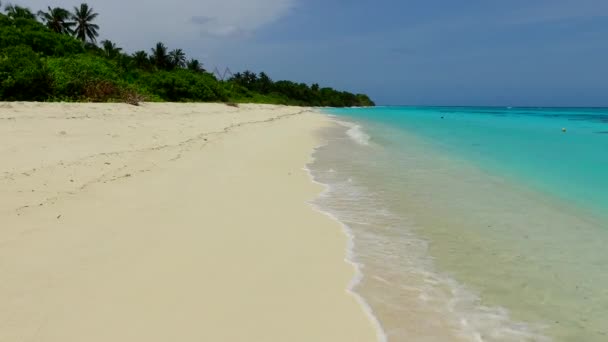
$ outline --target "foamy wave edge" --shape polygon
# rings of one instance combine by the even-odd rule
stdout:
[[[371,140],[371,136],[367,134],[359,124],[354,123],[346,121],[339,120],[336,116],[330,115],[329,116],[332,120],[332,121],[344,127],[348,128],[347,133],[346,131],[347,136],[360,145],[368,146]]]
[[[307,202],[314,210],[328,217],[341,225],[342,231],[347,238],[347,244],[345,262],[353,267],[355,274],[351,280],[346,290],[350,295],[354,297],[361,307],[369,320],[375,328],[378,342],[388,342],[387,335],[384,330],[379,319],[375,315],[372,308],[362,296],[355,291],[355,287],[363,280],[363,274],[361,270],[362,265],[354,261],[354,235],[350,227],[349,227],[341,221],[333,214],[324,210],[318,205],[313,202],[316,198]],[[309,157],[309,161],[302,170],[306,171],[312,183],[323,186],[323,191],[317,195],[317,198],[324,197],[330,190],[330,185],[322,183],[316,180],[309,166],[315,162],[315,154],[318,149],[326,145],[328,142],[323,142],[314,148]]]
[[[356,286],[363,280],[364,276],[362,269],[362,264],[355,261],[355,236],[353,230],[345,223],[333,213],[322,208],[321,205],[315,203],[316,200],[327,196],[332,190],[331,184],[322,183],[316,180],[311,166],[315,163],[316,159],[315,154],[321,148],[328,145],[330,141],[324,141],[314,148],[310,155],[309,161],[303,169],[308,173],[310,179],[313,183],[321,185],[324,189],[315,198],[307,202],[314,210],[329,217],[333,220],[339,223],[342,228],[343,233],[348,237],[345,262],[351,265],[355,271],[355,275],[347,288],[347,292],[354,297],[363,309],[369,320],[375,328],[378,341],[383,342],[388,342],[388,336],[372,307],[363,296],[355,291]],[[550,342],[554,339],[528,329],[533,326],[526,323],[513,322],[510,317],[508,310],[502,307],[487,307],[482,305],[478,307],[483,312],[489,313],[500,320],[512,322],[520,326],[524,330],[511,330],[511,327],[506,327],[515,335],[519,335],[522,341],[531,339],[538,342]],[[476,294],[471,292],[463,285],[448,277],[446,284],[450,285],[450,288],[460,294],[459,298],[464,298],[474,302],[478,302],[480,298]],[[487,340],[481,336],[481,332],[470,326],[465,317],[460,322],[460,326],[472,341],[477,342],[484,342]],[[330,118],[332,122],[351,129],[356,126],[363,132],[361,126],[355,123],[341,120],[335,115],[319,111],[319,113],[323,114]],[[546,327],[540,325],[536,325],[539,331]],[[360,142],[354,139],[350,135],[348,136],[361,146]],[[446,276],[439,274],[440,278]]]

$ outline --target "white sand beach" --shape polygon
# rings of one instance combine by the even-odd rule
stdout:
[[[0,341],[90,342],[127,341],[377,341],[374,325],[347,287],[356,271],[345,260],[347,240],[338,223],[307,205],[323,188],[313,183],[304,168],[315,146],[321,143],[314,131],[330,123],[326,117],[304,108],[262,105],[242,105],[238,109],[221,104],[143,104],[138,107],[121,104],[0,103]]]

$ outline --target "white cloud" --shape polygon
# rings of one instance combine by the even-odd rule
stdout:
[[[191,18],[191,22],[200,27],[200,31],[203,36],[208,36],[221,38],[222,37],[229,37],[242,36],[254,32],[250,29],[249,31],[239,26],[230,24],[222,23],[221,18],[202,16],[194,16]]]
[[[296,0],[181,0],[159,1],[101,0],[96,1],[76,0],[13,0],[12,3],[27,6],[36,11],[51,6],[60,6],[70,9],[84,1],[100,14],[98,23],[101,27],[100,32],[103,38],[107,38],[117,42],[128,50],[147,49],[155,42],[164,41],[170,45],[186,42],[196,44],[197,40],[205,41],[225,39],[254,33],[258,29],[275,21],[288,13],[295,5]]]

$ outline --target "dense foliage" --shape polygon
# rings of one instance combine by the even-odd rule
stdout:
[[[19,101],[128,101],[145,99],[151,101],[249,102],[317,106],[373,106],[373,102],[365,95],[338,91],[331,88],[322,88],[317,84],[310,85],[288,81],[274,81],[264,73],[257,74],[249,71],[238,73],[226,81],[219,80],[205,70],[200,60],[188,59],[183,49],[170,49],[160,41],[149,53],[143,51],[127,54],[113,42],[106,40],[97,45],[99,26],[94,23],[98,15],[90,6],[83,4],[70,11],[57,7],[33,13],[30,9],[14,5],[6,5],[4,14],[0,12],[0,100]]]

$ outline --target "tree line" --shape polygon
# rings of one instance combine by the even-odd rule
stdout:
[[[35,13],[28,8],[10,4],[4,6],[4,12],[0,12],[0,100],[39,101],[124,101],[134,103],[142,100],[151,101],[185,101],[248,102],[316,106],[374,106],[368,96],[335,90],[331,88],[288,81],[273,81],[264,71],[258,74],[248,71],[237,73],[227,81],[219,80],[205,70],[203,63],[194,58],[189,58],[181,48],[170,49],[161,41],[148,51],[139,51],[129,54],[110,40],[98,41],[100,27],[95,22],[99,15],[88,4],[84,3],[70,11],[60,7],[49,7]]]

